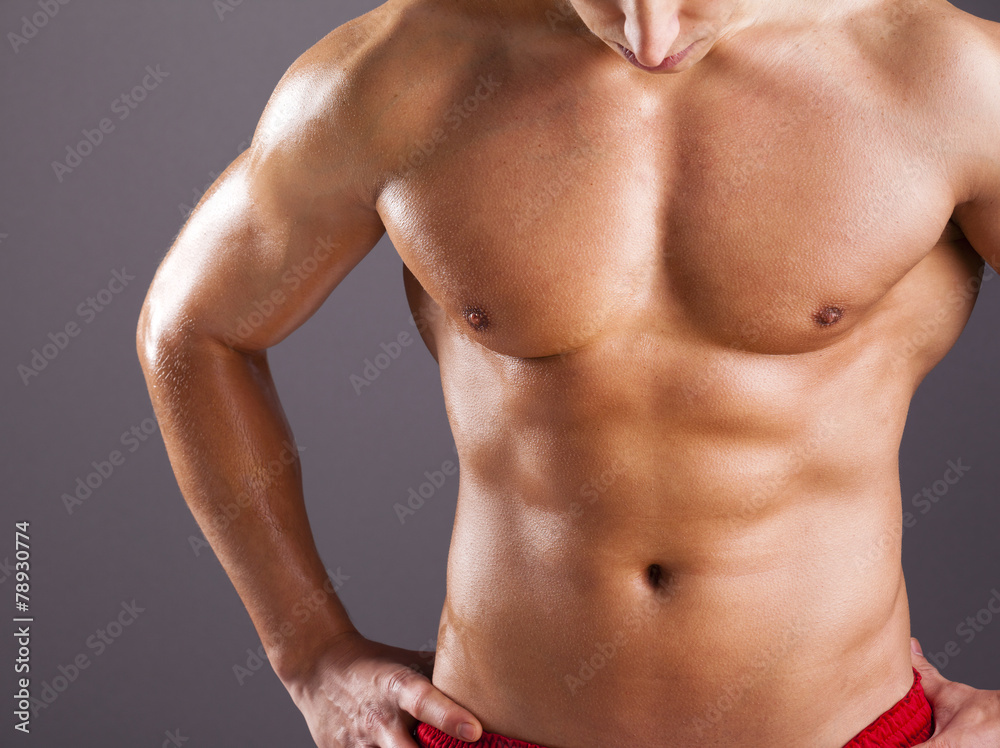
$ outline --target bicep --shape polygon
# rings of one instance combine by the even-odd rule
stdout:
[[[385,232],[365,185],[365,178],[350,161],[348,139],[331,130],[330,123],[311,116],[273,128],[271,120],[295,105],[275,94],[265,113],[251,147],[237,158],[209,190],[185,224],[157,272],[144,312],[150,327],[217,339],[238,350],[259,351],[279,343],[313,314],[344,277],[361,261]]]

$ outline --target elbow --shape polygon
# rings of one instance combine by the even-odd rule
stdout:
[[[147,297],[140,311],[137,326],[135,339],[138,358],[144,371],[148,371],[148,366],[152,359],[154,352],[154,337],[151,330],[150,319],[149,301]]]
[[[212,334],[210,318],[206,320],[205,312],[187,303],[185,298],[158,293],[154,284],[142,306],[136,327],[136,350],[143,373],[151,392],[155,386],[170,389],[187,381],[195,371],[211,366],[211,362],[234,351],[221,337]]]
[[[136,332],[136,346],[138,358],[144,372],[148,375],[158,358],[162,355],[165,341],[169,336],[169,330],[162,322],[154,310],[153,291],[151,290],[143,304],[139,315]]]
[[[139,361],[144,373],[148,380],[155,376],[155,372],[177,356],[194,339],[193,320],[180,305],[159,297],[154,286],[148,294],[139,314],[136,331],[136,348]]]

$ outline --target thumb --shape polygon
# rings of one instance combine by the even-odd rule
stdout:
[[[425,677],[411,670],[407,670],[398,674],[395,680],[395,690],[400,707],[419,721],[426,723],[446,733],[452,737],[471,742],[476,741],[481,737],[482,728],[478,720],[472,713],[455,702],[438,689]]]
[[[941,675],[937,668],[927,660],[923,653],[919,641],[911,636],[911,659],[913,667],[917,669],[921,676],[921,685],[929,701],[935,699],[942,689],[949,681]]]

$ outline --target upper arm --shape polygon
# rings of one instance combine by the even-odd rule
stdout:
[[[268,102],[251,144],[215,182],[188,219],[157,272],[143,308],[138,335],[148,343],[180,333],[214,338],[243,351],[259,351],[278,343],[309,318],[344,277],[368,253],[385,231],[375,208],[374,180],[361,149],[364,115],[357,102],[348,59],[330,60],[330,46],[338,43],[338,31],[301,57],[284,75]]]
[[[976,63],[970,72],[973,94],[971,110],[965,113],[972,135],[974,157],[970,171],[968,197],[955,209],[954,218],[973,247],[994,270],[1000,272],[1000,24],[977,19],[975,44],[981,44],[974,57]]]

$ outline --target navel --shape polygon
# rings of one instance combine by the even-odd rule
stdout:
[[[463,315],[470,326],[477,331],[483,331],[489,326],[490,322],[488,315],[485,310],[477,306],[466,306],[463,310]]]
[[[813,314],[813,319],[822,326],[829,326],[834,324],[842,318],[844,311],[840,306],[826,306]]]
[[[647,566],[645,570],[644,579],[650,594],[645,598],[646,612],[652,615],[658,615],[665,605],[675,598],[676,592],[676,583],[673,574],[669,568],[665,568],[656,562]]]
[[[663,582],[663,572],[662,567],[658,564],[651,564],[647,569],[647,579],[649,583],[654,589],[658,589]]]

